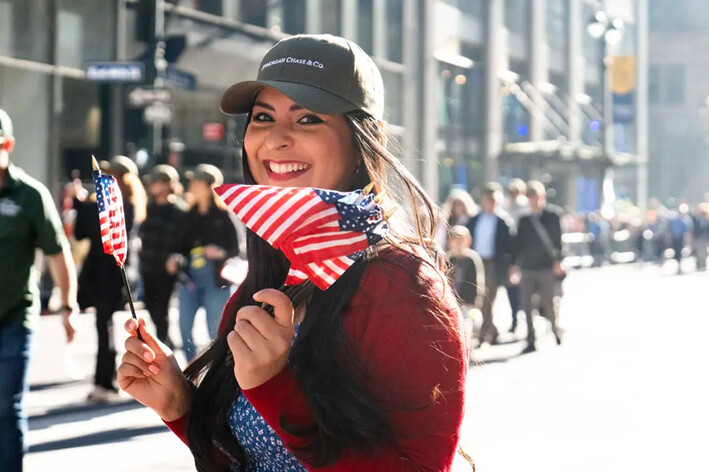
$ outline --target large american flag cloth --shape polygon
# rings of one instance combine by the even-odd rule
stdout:
[[[374,194],[363,195],[361,190],[350,192],[341,192],[305,187],[279,187],[256,185],[227,184],[216,187],[215,191],[220,198],[239,218],[249,228],[275,248],[281,250],[291,262],[290,271],[284,284],[295,285],[310,279],[318,288],[324,290],[331,286],[367,249],[383,239],[388,229],[381,207],[374,199]]]
[[[125,261],[127,253],[127,244],[126,227],[121,193],[116,181],[112,175],[103,174],[98,170],[93,170],[93,176],[96,193],[99,217],[101,237],[104,251],[107,254],[113,255],[118,265],[122,266]]]

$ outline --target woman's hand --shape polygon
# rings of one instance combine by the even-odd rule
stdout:
[[[287,363],[292,341],[295,335],[294,314],[294,308],[289,298],[280,291],[273,289],[265,289],[255,294],[253,298],[258,302],[264,302],[274,307],[274,317],[270,316],[265,310],[256,306],[245,306],[238,311],[234,329],[227,335],[227,341],[233,355],[234,363],[234,375],[241,388],[246,390],[254,388],[268,381],[282,370]]]
[[[155,411],[164,421],[173,421],[183,416],[190,408],[193,394],[192,387],[186,379],[177,363],[171,350],[152,336],[145,327],[145,320],[141,318],[138,323],[132,319],[128,320],[125,325],[126,331],[131,335],[125,342],[126,351],[117,370],[117,380],[120,387],[139,402]],[[139,340],[136,333],[139,325],[143,341]]]

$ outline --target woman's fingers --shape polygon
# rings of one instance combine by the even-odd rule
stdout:
[[[274,307],[274,318],[279,325],[283,327],[290,328],[294,328],[294,310],[291,300],[281,291],[274,289],[265,289],[256,293],[253,297],[255,301],[268,304]]]
[[[150,359],[151,363],[158,354],[166,355],[166,349],[169,353],[169,350],[153,336],[146,326],[144,318],[139,318],[137,322],[131,318],[125,323],[124,327],[131,337],[126,340],[126,349],[129,350],[129,344],[138,355],[143,355],[142,351],[139,354],[137,346],[148,347],[147,351],[151,353],[154,358]],[[139,329],[142,339],[142,341],[137,338],[137,332]]]
[[[237,319],[234,330],[239,336],[250,350],[254,350],[266,343],[267,341],[263,334],[258,329],[254,327],[250,321],[242,319]]]
[[[145,373],[149,376],[150,375],[159,373],[160,371],[159,367],[153,363],[147,361],[147,358],[142,358],[135,354],[131,352],[126,352],[123,357],[123,363],[135,366],[141,371]]]
[[[156,360],[156,355],[154,351],[146,344],[138,339],[134,337],[128,337],[125,342],[125,346],[126,352],[132,353],[138,357],[144,359],[148,362],[152,362]]]
[[[120,385],[121,381],[121,378],[126,378],[131,377],[138,378],[142,379],[150,377],[150,372],[141,370],[133,364],[122,363],[117,369],[117,375]],[[123,388],[122,384],[120,388]]]

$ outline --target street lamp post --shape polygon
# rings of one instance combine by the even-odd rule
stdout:
[[[614,161],[615,151],[612,122],[613,122],[612,107],[612,93],[609,76],[612,59],[609,55],[609,46],[617,45],[622,39],[624,31],[624,24],[621,18],[610,18],[604,10],[597,10],[586,26],[587,32],[592,38],[600,41],[601,48],[600,67],[601,72],[600,85],[602,96],[602,121],[600,125],[602,153],[604,161],[604,180],[603,185],[605,194],[606,182],[610,177],[608,170]]]

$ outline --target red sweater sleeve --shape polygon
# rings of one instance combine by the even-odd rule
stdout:
[[[460,331],[457,305],[448,288],[440,281],[437,273],[410,256],[391,250],[370,263],[360,283],[360,287],[344,317],[346,330],[360,366],[374,396],[390,414],[395,434],[395,445],[382,447],[365,456],[347,451],[336,464],[328,468],[311,470],[348,471],[446,471],[450,468],[456,451],[463,414],[465,376],[467,367]],[[287,368],[261,386],[242,392],[291,450],[307,443],[307,439],[291,436],[280,427],[282,416],[291,424],[306,426],[313,424],[312,414],[304,394]]]

